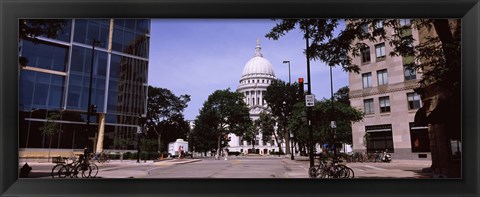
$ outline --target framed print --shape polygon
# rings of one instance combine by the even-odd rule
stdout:
[[[478,0],[454,1],[301,1],[174,1],[73,1],[4,1],[0,4],[1,20],[1,72],[0,192],[2,196],[89,196],[184,196],[188,195],[239,196],[478,196],[478,117],[479,33],[480,6]],[[319,158],[329,158],[324,164]]]

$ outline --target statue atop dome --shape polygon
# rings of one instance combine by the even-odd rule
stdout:
[[[257,42],[256,46],[255,50],[256,48],[255,57],[263,57],[263,56],[260,51],[261,50],[260,41],[257,37],[256,44]]]

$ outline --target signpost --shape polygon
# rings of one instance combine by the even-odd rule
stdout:
[[[309,107],[313,107],[314,105],[315,96],[313,95],[305,95],[306,106]]]

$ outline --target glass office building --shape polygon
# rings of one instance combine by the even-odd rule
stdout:
[[[139,120],[146,112],[148,64],[150,29],[150,20],[146,19],[65,19],[62,23],[63,27],[53,39],[42,35],[34,39],[25,39],[19,40],[19,57],[27,60],[19,75],[19,148],[40,148],[81,149],[86,146],[95,150],[110,149],[133,149],[135,141],[135,136],[140,126]],[[48,115],[52,112],[57,112],[61,114],[60,120],[54,120],[60,124],[60,131],[51,137],[44,135],[41,129],[46,123]],[[88,130],[86,126],[90,79],[90,72],[93,72],[91,95],[91,104],[97,106],[96,111],[90,115],[90,126]],[[93,39],[100,41],[93,50]],[[27,19],[27,25],[36,21]]]

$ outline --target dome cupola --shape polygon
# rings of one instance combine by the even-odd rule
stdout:
[[[244,69],[242,74],[242,78],[257,76],[268,76],[275,77],[275,75],[272,64],[266,59],[265,59],[261,53],[261,48],[259,40],[257,38],[257,44],[255,48],[256,49],[254,57],[252,58],[245,64]]]

